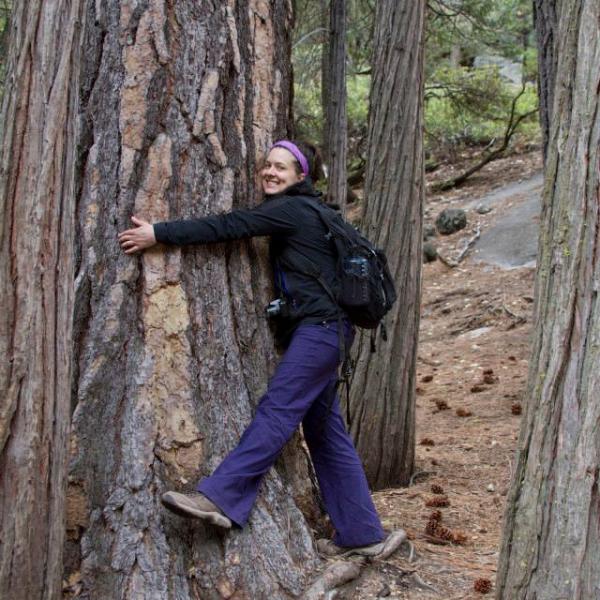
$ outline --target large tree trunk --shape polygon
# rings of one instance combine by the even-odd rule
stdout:
[[[538,84],[540,115],[540,121],[542,133],[544,160],[547,156],[553,105],[557,62],[557,0],[533,0],[534,23],[536,32],[538,52]]]
[[[270,289],[264,241],[179,249],[158,247],[139,257],[125,256],[116,242],[117,232],[129,227],[132,212],[151,221],[204,215],[256,203],[255,175],[258,155],[268,149],[273,136],[285,134],[289,108],[291,4],[287,1],[199,3],[195,0],[138,2],[108,0],[88,4],[86,49],[82,95],[86,103],[81,187],[78,214],[80,233],[76,285],[75,333],[77,364],[70,478],[67,571],[72,589],[85,599],[286,598],[301,591],[307,571],[317,564],[309,529],[290,491],[299,462],[296,450],[267,478],[248,527],[226,533],[168,514],[158,502],[164,490],[192,487],[202,475],[208,475],[240,438],[276,360],[264,315]],[[305,483],[309,503],[313,489]]]
[[[363,224],[364,232],[387,252],[390,268],[397,286],[398,300],[386,321],[389,333],[389,342],[378,341],[376,353],[371,353],[369,334],[361,335],[358,345],[358,361],[352,381],[350,405],[351,431],[365,467],[370,484],[375,488],[408,483],[414,463],[414,421],[416,352],[419,326],[423,184],[422,117],[423,83],[423,28],[425,1],[387,0],[378,3],[375,28],[367,168],[365,187],[366,209]]]
[[[8,84],[2,107],[2,134],[0,142],[0,244],[0,520],[0,598],[15,599],[59,598],[60,591],[65,515],[66,465],[70,411],[71,330],[73,299],[73,233],[79,25],[82,4],[79,0],[34,2],[20,1],[14,3],[6,80]]]
[[[563,0],[558,14],[558,63],[551,133],[547,163],[536,288],[536,323],[527,390],[526,413],[523,420],[512,487],[509,495],[497,583],[498,598],[514,600],[526,598],[584,600],[600,597],[600,572],[597,564],[600,553],[600,496],[599,492],[600,438],[597,431],[600,418],[600,374],[598,369],[600,340],[600,305],[598,298],[600,275],[600,64],[600,6],[596,0]]]
[[[338,204],[344,213],[348,186],[346,162],[347,158],[346,74],[346,0],[331,0],[329,14],[329,31],[327,49],[324,53],[324,62],[323,67],[328,72],[322,77],[327,87],[323,94],[324,138],[325,162],[328,168],[328,189],[327,194],[328,202]]]

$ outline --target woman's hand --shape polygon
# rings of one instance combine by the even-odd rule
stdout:
[[[119,243],[126,254],[131,254],[148,248],[156,244],[156,240],[153,225],[132,215],[131,219],[135,226],[135,228],[121,232],[118,236]]]

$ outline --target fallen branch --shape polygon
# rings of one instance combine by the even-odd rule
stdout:
[[[475,233],[466,243],[464,247],[457,257],[457,258],[453,260],[444,257],[438,251],[438,258],[445,264],[451,268],[454,268],[458,266],[466,256],[468,252],[475,243],[480,236],[481,232],[481,225],[479,221]]]

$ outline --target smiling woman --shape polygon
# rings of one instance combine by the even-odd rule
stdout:
[[[265,200],[254,209],[242,209],[201,218],[152,224],[133,217],[136,227],[120,234],[119,240],[125,252],[131,254],[160,242],[174,245],[214,243],[270,235],[270,254],[278,298],[267,306],[267,313],[274,321],[279,342],[286,351],[259,404],[254,417],[238,444],[210,476],[201,480],[191,495],[169,490],[162,497],[162,503],[169,510],[184,517],[201,519],[225,529],[246,524],[263,478],[301,422],[320,486],[325,506],[336,531],[334,542],[326,540],[319,544],[320,552],[331,555],[347,552],[365,555],[374,555],[385,550],[384,533],[372,500],[362,466],[342,419],[336,393],[337,371],[341,358],[340,346],[350,347],[354,334],[353,327],[331,293],[324,291],[338,289],[336,252],[320,214],[320,193],[313,188],[312,181],[318,178],[321,166],[317,151],[309,145],[283,140],[272,146],[260,170]],[[310,274],[305,267],[307,261],[318,269],[319,277]]]
[[[302,165],[292,151],[279,143],[274,146],[267,157],[261,170],[261,179],[263,190],[266,195],[275,194],[281,192],[293,184],[303,180],[308,174],[308,166],[305,158]],[[297,165],[300,165],[300,173],[298,170]]]

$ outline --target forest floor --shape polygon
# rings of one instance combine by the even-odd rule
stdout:
[[[466,208],[468,219],[467,228],[451,236],[439,236],[433,241],[446,259],[456,258],[479,224],[482,235],[463,261],[453,269],[439,260],[424,265],[420,336],[417,367],[416,448],[416,468],[412,486],[375,492],[374,500],[387,529],[404,528],[414,547],[417,559],[410,563],[406,552],[400,551],[385,561],[373,561],[356,580],[338,589],[335,598],[353,600],[382,598],[458,600],[489,597],[493,595],[501,535],[501,527],[519,431],[521,405],[526,384],[532,320],[535,265],[531,262],[517,268],[505,268],[478,260],[478,244],[484,244],[485,234],[540,191],[541,155],[531,151],[495,161],[460,188],[441,194],[428,193],[424,223],[432,223],[441,209],[449,207]],[[428,176],[428,183],[451,176],[449,167]],[[487,580],[491,585],[488,595],[475,591],[476,580]],[[494,208],[490,213],[480,214],[474,209],[482,201]],[[442,520],[428,526],[435,510]],[[515,240],[525,230],[514,229]]]

